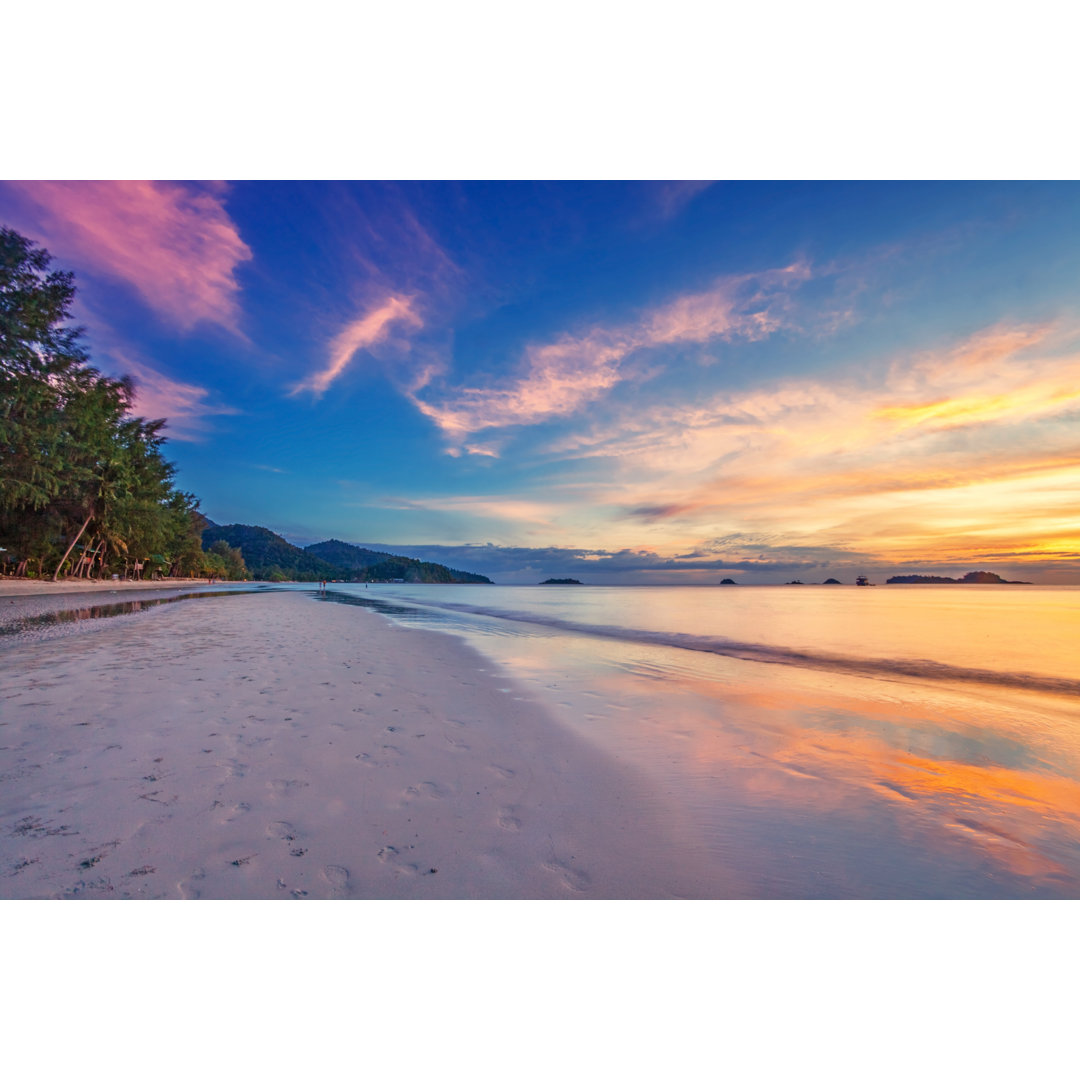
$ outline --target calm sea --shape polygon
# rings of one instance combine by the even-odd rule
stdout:
[[[961,586],[795,587],[560,587],[332,585],[330,596],[372,607],[390,618],[456,634],[521,683],[563,723],[639,774],[651,796],[646,811],[668,830],[679,856],[695,868],[709,895],[720,897],[853,897],[934,898],[1080,897],[1080,587]],[[649,852],[642,852],[642,875],[649,874]]]

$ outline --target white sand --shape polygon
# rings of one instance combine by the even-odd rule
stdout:
[[[290,592],[188,600],[95,624],[91,631],[48,641],[4,643],[0,655],[0,897],[167,898],[621,898],[707,895],[691,869],[679,866],[642,781],[564,728],[460,640],[431,631],[399,627],[369,612]]]
[[[208,586],[207,579],[166,578],[155,581],[114,581],[110,579],[65,579],[55,582],[50,579],[32,579],[9,577],[0,577],[0,597],[15,597],[80,593],[103,595],[115,590],[178,589],[189,590],[194,586]]]

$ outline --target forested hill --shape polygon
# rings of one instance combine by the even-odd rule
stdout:
[[[335,540],[300,548],[264,527],[234,524],[226,526],[209,526],[202,532],[202,546],[207,551],[217,541],[224,541],[231,547],[240,549],[247,569],[256,580],[288,580],[311,581],[329,579],[356,581],[382,581],[401,580],[412,583],[491,583],[489,578],[456,570],[441,565],[370,550]]]
[[[491,583],[490,579],[482,575],[452,569],[440,564],[375,551],[336,540],[331,540],[306,547],[305,552],[338,566],[338,577],[343,571],[356,581],[372,581],[401,580],[411,583]]]
[[[375,551],[337,540],[332,539],[327,541],[310,545],[304,549],[308,553],[333,564],[339,568],[349,570],[361,570],[375,565],[390,557],[387,553]]]
[[[960,578],[926,575],[900,575],[888,578],[886,584],[990,584],[1023,585],[1032,583],[1020,581],[1009,581],[992,572],[982,571],[972,571]]]
[[[247,569],[256,580],[292,580],[311,581],[341,577],[339,568],[289,543],[280,536],[263,527],[237,524],[221,526],[210,526],[202,531],[202,545],[208,551],[215,541],[223,540],[231,547],[240,549]]]

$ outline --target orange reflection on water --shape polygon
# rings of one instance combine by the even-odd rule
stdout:
[[[741,674],[738,682],[685,672],[658,679],[645,665],[635,684],[632,710],[640,735],[641,761],[684,762],[685,772],[704,784],[698,798],[715,798],[727,816],[743,808],[801,822],[820,820],[825,828],[862,826],[871,837],[877,830],[945,863],[966,864],[988,873],[994,867],[1022,880],[1080,891],[1080,727],[1073,702],[1041,695],[983,690],[977,698],[967,689],[870,680],[722,661],[716,672]],[[591,684],[610,700],[627,693],[624,674],[600,674]]]

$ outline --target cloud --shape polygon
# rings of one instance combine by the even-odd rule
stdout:
[[[591,461],[596,507],[621,513],[627,523],[662,530],[669,543],[723,533],[772,533],[771,550],[801,546],[851,549],[856,537],[863,554],[875,559],[1003,557],[1023,550],[1031,560],[1067,559],[1080,545],[1080,516],[1074,496],[1080,477],[1080,351],[1063,330],[1047,326],[993,326],[952,347],[864,366],[826,384],[815,379],[791,379],[773,388],[715,395],[712,399],[635,411],[550,446],[554,455]]]
[[[222,188],[155,181],[11,181],[7,186],[31,206],[35,234],[56,256],[129,285],[164,320],[186,332],[204,321],[240,334],[239,285],[235,271],[253,255],[225,209]]]
[[[413,390],[408,394],[418,409],[436,423],[456,449],[471,434],[485,429],[534,424],[575,413],[629,377],[626,360],[644,349],[721,340],[759,340],[784,327],[787,294],[810,278],[810,268],[802,263],[762,273],[724,277],[704,292],[682,296],[647,311],[631,322],[615,326],[595,325],[576,334],[566,334],[549,343],[531,345],[525,350],[521,372],[515,379],[489,386],[450,388],[432,402]],[[420,389],[431,389],[430,381]]]
[[[332,341],[329,348],[330,358],[326,367],[298,384],[290,391],[294,395],[308,389],[318,397],[346,370],[358,350],[369,348],[388,339],[394,326],[417,329],[423,326],[423,321],[414,309],[414,299],[404,296],[392,295],[382,300],[364,314],[347,325]]]
[[[714,181],[703,180],[693,181],[658,181],[649,183],[648,187],[651,191],[660,217],[665,220],[669,220],[677,216],[696,197],[713,185]]]
[[[387,544],[370,541],[354,541],[360,546],[440,563],[460,569],[487,575],[506,583],[517,582],[532,583],[550,576],[569,576],[590,580],[637,582],[714,581],[723,573],[753,572],[759,574],[805,572],[822,564],[820,559],[773,557],[764,552],[744,558],[700,558],[695,564],[664,556],[653,551],[630,549],[615,550],[551,546],[539,547],[505,546],[492,544],[432,545]]]
[[[167,432],[170,438],[190,442],[201,441],[210,430],[205,418],[216,415],[235,415],[240,411],[230,406],[211,403],[210,391],[203,387],[173,379],[128,356],[114,353],[116,365],[121,371],[132,376],[135,382],[135,394],[132,413],[152,419],[165,418],[168,422]]]
[[[385,508],[420,511],[435,511],[444,513],[463,514],[469,517],[541,526],[549,526],[563,507],[553,502],[536,501],[479,495],[475,496],[437,496],[413,499],[394,498],[375,505]]]

